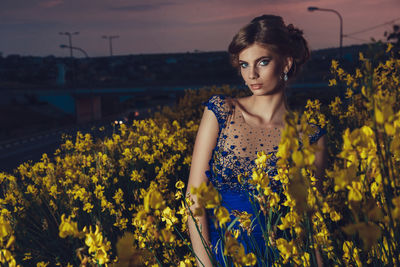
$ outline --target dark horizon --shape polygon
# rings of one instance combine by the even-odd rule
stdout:
[[[227,53],[227,50],[217,50],[213,51],[195,51],[167,52],[165,53],[157,52],[130,54],[122,54],[114,55],[111,57],[115,58],[133,56],[144,56],[167,55],[174,55],[191,54],[214,53]],[[53,55],[38,56],[32,55],[10,54],[5,56],[0,52],[0,58],[14,57],[29,58],[44,58],[53,57],[59,59],[69,59],[72,58],[68,55],[59,56]],[[75,53],[73,57],[75,59],[93,59],[110,58],[110,56],[108,55],[91,56],[85,57],[83,54]],[[350,48],[351,49],[355,47],[365,47],[374,43],[371,41],[366,43],[354,44],[347,45],[342,47],[344,51],[345,50]],[[333,51],[341,49],[339,46],[333,46],[331,47],[327,47],[323,48],[315,49],[314,50],[310,49],[310,52]],[[382,43],[387,43],[386,41],[384,42],[381,40]]]

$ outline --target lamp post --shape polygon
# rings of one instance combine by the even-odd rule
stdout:
[[[68,48],[72,51],[73,50],[77,50],[81,52],[85,55],[86,58],[90,58],[89,57],[85,50],[82,49],[78,47],[69,46],[64,44],[62,44],[61,43],[60,48]]]
[[[339,49],[340,57],[342,56],[342,52],[343,36],[343,21],[342,17],[339,12],[333,9],[317,8],[319,7],[310,6],[312,7],[308,7],[308,11],[312,12],[315,11],[321,11],[332,12],[339,16],[340,24],[340,45]]]
[[[59,32],[60,35],[66,35],[68,37],[69,43],[70,53],[70,57],[73,57],[72,40],[72,35],[77,35],[80,33],[78,32],[72,32],[74,33],[66,32]]]
[[[105,35],[101,37],[104,39],[108,39],[109,41],[109,46],[110,56],[112,56],[113,55],[112,42],[113,39],[119,38],[120,37],[116,35],[112,36],[107,36]]]

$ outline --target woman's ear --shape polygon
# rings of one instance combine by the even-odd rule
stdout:
[[[290,57],[285,57],[284,64],[284,72],[288,73],[290,70],[293,64],[293,57],[288,56]]]

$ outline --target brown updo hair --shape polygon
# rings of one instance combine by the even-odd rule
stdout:
[[[258,43],[266,46],[279,55],[283,57],[290,56],[293,58],[293,64],[288,74],[288,78],[295,76],[299,71],[301,67],[310,57],[310,53],[307,42],[303,36],[303,32],[297,28],[294,27],[293,24],[285,25],[282,17],[274,15],[263,15],[255,18],[248,24],[241,29],[233,38],[229,46],[228,51],[230,55],[230,61],[233,67],[237,68],[240,74],[239,63],[239,52],[257,42]]]

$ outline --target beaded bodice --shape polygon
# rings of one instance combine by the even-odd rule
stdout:
[[[210,170],[206,172],[208,178],[219,191],[229,191],[242,192],[245,190],[255,190],[254,186],[247,182],[248,178],[252,174],[252,170],[256,167],[255,160],[259,151],[263,151],[271,156],[267,161],[267,166],[265,171],[268,171],[270,176],[274,176],[277,171],[275,167],[277,160],[276,154],[281,136],[281,129],[274,127],[270,128],[250,126],[245,120],[239,104],[231,98],[221,95],[214,95],[207,101],[203,103],[210,110],[215,114],[219,124],[219,133],[217,143],[213,151],[212,156],[209,162]],[[309,136],[310,142],[314,142],[325,133],[320,127],[315,127],[316,131],[313,135]],[[272,179],[271,187],[276,189],[280,186],[276,181]],[[242,183],[238,182],[238,175],[242,175],[243,179]]]

